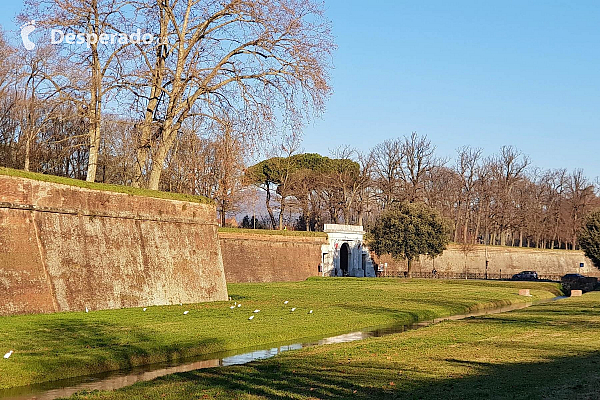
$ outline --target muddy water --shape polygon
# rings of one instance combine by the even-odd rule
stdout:
[[[38,384],[5,390],[0,390],[0,399],[7,400],[23,400],[27,399],[48,400],[70,396],[78,391],[87,390],[113,390],[132,385],[138,382],[151,380],[165,375],[207,368],[244,364],[252,361],[270,358],[286,351],[299,349],[307,347],[350,342],[397,333],[420,328],[448,320],[458,320],[478,316],[502,313],[531,306],[534,303],[521,303],[495,308],[483,310],[404,325],[395,325],[368,329],[320,339],[301,341],[279,345],[266,345],[259,348],[245,349],[239,349],[234,351],[208,354],[191,360],[181,360],[177,363],[167,363],[147,365],[127,370],[112,371],[106,373]],[[548,301],[558,300],[564,297],[557,297]]]

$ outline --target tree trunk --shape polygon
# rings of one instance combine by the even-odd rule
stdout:
[[[26,171],[30,171],[30,155],[31,139],[29,134],[27,138],[25,145],[25,150],[24,169]]]
[[[87,172],[86,181],[91,182],[95,182],[97,170],[98,159],[100,143],[100,122],[94,121],[90,126],[89,130],[90,144],[88,163],[88,167]]]
[[[480,227],[481,217],[480,213],[478,213],[476,225],[475,230],[475,238],[478,239],[479,235]],[[484,236],[484,243],[487,243],[487,234],[485,238]]]
[[[165,61],[167,53],[167,49],[166,45],[161,45],[156,47],[156,60],[154,68],[150,93],[146,107],[143,123],[141,125],[141,137],[136,149],[137,160],[135,167],[135,174],[132,185],[135,187],[141,187],[143,176],[149,162],[152,134],[152,126],[161,93],[161,88],[163,76],[165,72]],[[166,43],[168,20],[163,16],[164,11],[161,7],[159,10],[160,32],[160,37],[161,43]]]
[[[464,224],[463,229],[463,243],[467,243],[468,239],[468,222],[469,224],[468,212],[465,216]]]
[[[165,120],[162,140],[156,152],[153,156],[152,165],[148,184],[148,188],[152,190],[159,190],[159,184],[165,161],[169,151],[173,146],[179,126],[178,124],[171,120]]]
[[[280,211],[278,221],[279,230],[283,230],[283,217],[285,208],[284,205],[284,201],[282,197]]]
[[[220,217],[221,227],[225,227],[226,221],[226,214],[224,206],[224,204],[222,204],[221,210],[219,210]]]
[[[523,230],[521,227],[519,234],[519,247],[523,247]]]
[[[266,206],[271,222],[272,229],[276,229],[276,224],[274,215],[270,202],[271,197],[269,184],[267,181],[266,186],[266,198],[265,202]]]
[[[459,229],[460,231],[459,225],[459,221],[457,220],[456,219],[454,232],[454,236],[453,240],[455,244],[456,243],[458,242]]]
[[[91,94],[88,114],[89,118],[90,126],[88,131],[90,144],[88,160],[88,166],[86,178],[86,182],[95,182],[97,169],[98,158],[100,146],[102,94],[102,80],[101,67],[97,48],[97,44],[91,44],[91,81],[90,94]],[[96,14],[96,22],[98,21]]]

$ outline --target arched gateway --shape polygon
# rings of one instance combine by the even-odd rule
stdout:
[[[331,224],[325,224],[324,230],[328,236],[328,244],[322,246],[322,270],[324,276],[342,276],[365,277],[374,277],[375,274],[372,262],[367,248],[363,242],[364,231],[362,226]]]
[[[344,242],[341,246],[340,251],[340,269],[343,277],[344,276],[348,276],[349,262],[350,251],[348,243]]]

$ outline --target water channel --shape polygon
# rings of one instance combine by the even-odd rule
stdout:
[[[297,339],[290,343],[266,345],[254,348],[239,349],[231,351],[208,354],[190,359],[179,360],[171,363],[162,363],[146,365],[125,370],[111,371],[99,374],[84,376],[14,388],[4,390],[0,390],[0,400],[23,400],[27,399],[50,400],[62,397],[68,397],[77,392],[84,390],[113,390],[132,385],[138,382],[147,381],[170,374],[185,372],[206,368],[223,367],[248,363],[252,361],[270,358],[286,351],[308,347],[350,342],[397,333],[424,327],[444,321],[465,319],[471,317],[502,313],[525,308],[535,304],[561,299],[565,297],[556,297],[552,299],[539,301],[534,303],[521,303],[444,317],[402,325],[394,325],[367,329],[319,339]]]

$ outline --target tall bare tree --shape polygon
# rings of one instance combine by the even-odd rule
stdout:
[[[152,51],[142,51],[143,67],[132,82],[143,109],[138,156],[137,184],[141,186],[144,173],[148,174],[148,188],[157,189],[167,155],[177,139],[177,134],[188,117],[201,116],[209,126],[211,119],[227,116],[231,125],[244,124],[248,135],[260,136],[273,131],[278,114],[283,114],[283,122],[296,131],[308,114],[321,112],[330,90],[327,82],[328,58],[333,47],[328,24],[324,21],[322,8],[309,0],[239,1],[186,0],[180,1],[167,0],[154,2],[148,0],[138,2],[139,12],[147,16],[147,25],[156,28],[160,42]]]
[[[436,159],[434,155],[435,151],[435,146],[433,146],[426,136],[420,136],[414,131],[409,137],[405,137],[401,147],[402,157],[402,166],[401,170],[407,196],[408,200],[411,202],[424,200],[423,193],[425,181],[435,167],[445,163],[440,160]]]
[[[59,28],[65,36],[73,35],[73,45],[61,46],[60,55],[61,59],[57,59],[52,80],[56,89],[60,91],[62,97],[74,103],[88,120],[89,152],[87,175],[86,180],[92,182],[96,179],[101,138],[102,113],[107,95],[117,87],[122,76],[120,69],[122,66],[118,58],[122,51],[131,44],[127,27],[132,25],[128,23],[126,7],[130,0],[26,0],[25,11],[19,18],[24,22],[33,17],[41,27],[52,28]],[[126,40],[120,35],[128,35]],[[84,39],[80,44],[78,37]]]

